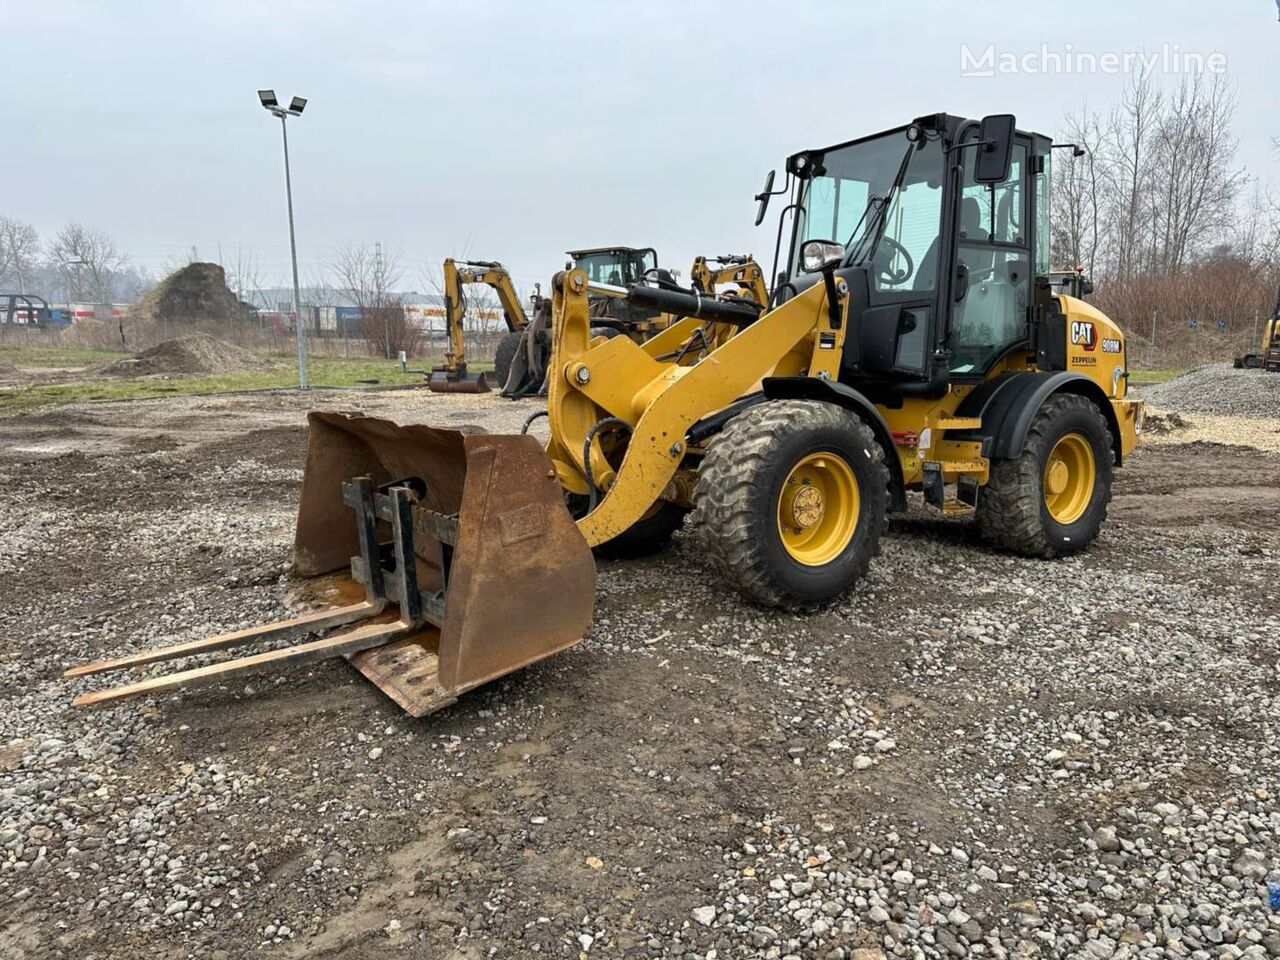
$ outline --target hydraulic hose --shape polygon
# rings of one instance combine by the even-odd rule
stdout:
[[[534,413],[527,418],[524,422],[520,432],[523,435],[527,434],[532,423],[538,419],[549,416],[548,410],[542,410]]]
[[[623,430],[629,435],[632,431],[630,424],[618,417],[606,417],[594,424],[587,433],[584,443],[583,454],[584,475],[588,489],[588,513],[594,511],[599,501],[599,492],[594,480],[591,464],[591,447],[596,435],[606,429]]]

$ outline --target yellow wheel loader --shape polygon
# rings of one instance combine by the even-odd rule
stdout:
[[[429,712],[474,686],[577,642],[589,628],[594,591],[593,551],[620,556],[650,552],[685,522],[700,557],[750,602],[790,610],[808,610],[853,589],[875,558],[888,514],[904,510],[911,494],[943,517],[971,517],[992,545],[1031,557],[1053,558],[1083,550],[1099,534],[1116,470],[1136,446],[1143,405],[1128,398],[1125,342],[1118,328],[1088,303],[1053,290],[1048,270],[1050,137],[1018,131],[1009,115],[971,120],[939,113],[870,137],[794,154],[786,161],[788,202],[777,236],[789,224],[786,266],[769,304],[640,282],[615,286],[575,267],[554,276],[546,445],[529,436],[473,435],[352,415],[313,413],[294,555],[298,574],[350,573],[333,581],[350,602],[280,623],[77,669],[80,675],[343,625],[336,634],[79,697],[78,703],[98,702],[279,664],[341,654],[415,716]],[[680,318],[646,341],[593,336],[592,298],[603,295]],[[774,182],[770,173],[756,220],[762,221]]]
[[[570,250],[568,269],[582,269],[594,291],[589,296],[594,335],[608,338],[623,334],[639,344],[671,325],[679,317],[633,302],[626,294],[631,285],[643,283],[676,289],[671,273],[658,267],[655,249],[616,246]],[[508,355],[516,358],[507,368],[495,363],[505,397],[514,399],[547,392],[546,374],[552,351],[551,310],[544,300],[542,312],[536,312],[531,324],[521,332],[510,333],[498,347],[499,360]],[[690,273],[693,290],[703,295],[720,293],[765,305],[768,295],[763,273],[750,254],[696,258]]]
[[[504,383],[511,363],[510,353],[503,355],[503,345],[512,337],[518,338],[529,323],[509,273],[501,263],[494,261],[457,261],[447,257],[442,268],[446,328],[449,341],[444,363],[427,371],[429,389],[435,392],[483,393],[491,389],[483,372],[471,373],[467,367],[464,324],[468,305],[464,288],[468,285],[485,285],[496,292],[508,332],[507,336],[500,344],[494,367],[498,384]],[[536,315],[539,308],[540,296],[532,297],[532,306]]]

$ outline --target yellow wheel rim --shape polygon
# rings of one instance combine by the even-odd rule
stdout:
[[[860,498],[857,481],[849,464],[837,454],[822,452],[807,455],[795,465],[786,478],[779,493],[777,509],[777,523],[782,544],[791,558],[804,565],[818,566],[829,562],[841,554],[852,540],[860,514]]]
[[[1092,446],[1082,434],[1070,433],[1060,438],[1052,449],[1045,463],[1042,475],[1042,487],[1045,506],[1054,520],[1061,524],[1072,524],[1085,512],[1092,498],[1095,482],[1096,468]]]

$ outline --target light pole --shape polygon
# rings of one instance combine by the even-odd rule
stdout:
[[[300,295],[291,189],[291,180],[288,151],[286,119],[301,115],[308,101],[304,98],[293,96],[287,108],[280,106],[273,90],[258,90],[258,97],[262,106],[281,121],[283,141],[292,271],[296,339],[299,374],[299,389],[307,390],[307,366],[306,331],[301,312]]]

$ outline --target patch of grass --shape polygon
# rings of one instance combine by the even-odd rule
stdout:
[[[1129,381],[1130,385],[1154,384],[1161,383],[1179,376],[1187,372],[1191,367],[1154,368],[1148,369],[1136,368],[1132,371]]]
[[[0,362],[22,367],[50,367],[57,368],[80,367],[93,367],[103,365],[128,355],[122,351],[97,350],[77,347],[61,347],[0,344]]]
[[[206,376],[159,378],[104,378],[24,385],[0,389],[0,415],[12,415],[46,405],[82,401],[131,399],[183,395],[205,395],[235,391],[296,388],[297,368],[284,358],[275,358],[279,366],[271,369]],[[402,373],[394,360],[313,357],[308,360],[308,379],[311,386],[338,388],[363,386],[362,381],[376,380],[381,385],[422,384],[422,374]],[[93,367],[108,362],[113,355],[102,351],[82,351],[93,355]],[[492,370],[492,363],[471,363],[468,368],[477,372]],[[84,364],[49,362],[49,366]],[[36,365],[23,360],[20,365]]]

